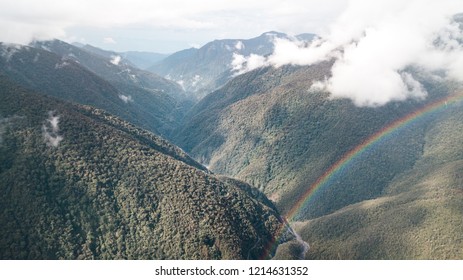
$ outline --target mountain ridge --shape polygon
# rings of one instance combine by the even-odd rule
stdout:
[[[415,110],[444,96],[454,85],[447,85],[436,81],[424,84],[431,94],[426,101],[414,100],[393,103],[380,108],[360,108],[355,106],[348,100],[337,99],[331,100],[326,92],[309,90],[312,82],[323,79],[329,74],[330,62],[307,67],[286,66],[279,68],[264,68],[249,72],[236,78],[198,103],[189,114],[188,120],[174,135],[174,141],[201,162],[217,173],[226,174],[248,182],[261,189],[275,201],[283,213],[289,209],[292,202],[314,181],[339,158],[383,127]],[[352,171],[348,182],[338,182],[336,187],[327,196],[332,198],[335,192],[342,194],[336,203],[320,200],[316,206],[301,216],[310,217],[326,214],[342,205],[346,206],[353,201],[359,201],[380,195],[382,190],[397,172],[412,166],[421,149],[420,138],[421,129],[407,132],[409,139],[403,137],[398,148],[391,145],[382,147],[383,151],[395,149],[394,155],[383,157],[379,151],[369,154],[375,163],[370,167],[372,174],[359,185],[354,174],[367,166],[360,164],[356,171]],[[373,181],[375,188],[366,188]],[[357,190],[349,193],[346,189]]]
[[[427,119],[429,124],[425,134],[426,140],[421,154],[414,166],[395,177],[385,189],[380,197],[350,205],[331,214],[295,224],[296,230],[305,238],[312,240],[312,250],[306,257],[311,259],[461,259],[463,252],[461,248],[461,216],[463,212],[461,206],[463,180],[459,175],[463,169],[463,153],[460,145],[455,145],[461,135],[462,101],[449,107],[444,112]]]
[[[292,39],[292,37],[280,32],[271,31],[264,33],[257,37],[249,39],[229,39],[215,40],[208,43],[198,49],[192,48],[180,51],[173,54],[149,68],[148,70],[181,84],[185,90],[190,92],[199,100],[211,92],[219,88],[234,77],[232,62],[235,55],[242,55],[247,56],[253,54],[264,55],[268,55],[272,53],[274,48],[273,41],[277,38]],[[305,41],[314,39],[315,35],[307,33],[294,38]]]
[[[1,120],[0,125],[0,188],[2,192],[0,207],[0,258],[5,259],[236,259],[259,258],[282,222],[275,207],[261,195],[253,196],[258,191],[246,184],[237,182],[231,179],[223,180],[209,173],[180,150],[164,140],[100,110],[87,106],[76,105],[38,94],[21,87],[0,74],[0,95],[3,101],[0,105]]]
[[[27,46],[0,44],[0,63],[3,67],[0,71],[22,85],[42,93],[81,104],[92,105],[106,110],[151,131],[164,135],[169,134],[172,129],[181,119],[184,113],[184,106],[188,106],[184,101],[180,101],[165,92],[148,90],[131,83],[125,83],[121,81],[109,81],[89,69],[75,57],[73,58],[69,53],[69,48],[77,53],[80,49],[57,41],[58,45],[69,54],[65,56],[42,49]],[[112,65],[109,61],[81,52],[93,64],[103,67],[107,64]],[[180,89],[175,85],[171,90]]]

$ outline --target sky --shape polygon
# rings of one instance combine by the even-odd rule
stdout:
[[[267,0],[263,1],[235,0],[231,1],[209,0],[197,0],[193,1],[181,0],[42,0],[0,0],[0,41],[25,44],[34,39],[42,40],[56,38],[69,42],[78,42],[116,51],[136,50],[169,53],[192,47],[199,47],[212,40],[229,38],[244,39],[255,37],[267,31],[277,31],[295,35],[302,33],[312,33],[323,34],[331,23],[335,20],[346,7],[348,0]]]
[[[18,0],[12,1],[0,0],[0,41],[25,44],[34,39],[39,40],[56,38],[70,42],[86,43],[105,49],[119,51],[135,50],[168,53],[192,47],[199,47],[214,39],[245,39],[255,37],[267,31],[278,31],[293,35],[304,33],[314,33],[320,36],[309,44],[295,40],[275,39],[275,53],[265,57],[253,54],[246,57],[236,52],[230,64],[236,75],[264,66],[301,65],[313,65],[323,61],[333,61],[330,75],[312,85],[309,90],[323,90],[330,93],[331,98],[349,98],[356,106],[382,106],[392,101],[427,98],[428,93],[416,74],[427,75],[428,79],[457,81],[463,83],[463,15],[460,23],[455,20],[455,14],[463,12],[463,0],[272,0],[260,1],[238,0],[229,1],[209,0],[186,1],[182,0],[99,0]]]

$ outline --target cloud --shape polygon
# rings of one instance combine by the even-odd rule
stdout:
[[[129,95],[128,96],[121,94],[119,94],[119,98],[124,102],[126,103],[133,102],[133,98]]]
[[[70,65],[70,62],[66,59],[68,58],[63,57],[61,60],[61,62],[55,64],[55,69],[61,69],[65,67]]]
[[[300,41],[279,39],[275,40],[275,52],[265,60],[253,58],[254,61],[259,61],[262,66],[271,65],[278,67],[286,64],[301,65],[311,65],[323,61],[334,60],[331,75],[324,81],[315,84],[315,88],[322,88],[330,92],[333,98],[350,98],[357,106],[380,106],[392,101],[399,101],[411,98],[424,98],[427,94],[424,88],[413,76],[410,67],[429,72],[440,70],[446,72],[446,78],[463,81],[463,33],[458,23],[454,21],[453,16],[457,11],[463,11],[463,2],[450,0],[412,0],[408,1],[398,0],[380,0],[376,1],[358,0],[351,0],[347,8],[322,37],[314,40],[310,45]],[[237,57],[233,68],[242,73],[253,68],[247,66],[252,57]]]
[[[245,48],[245,46],[242,41],[238,41],[235,45],[235,47],[237,50],[241,50]]]
[[[4,57],[6,61],[6,62],[10,62],[11,58],[23,48],[25,48],[25,46],[14,44],[3,44],[3,42],[0,46],[0,56]]]
[[[122,57],[117,55],[115,56],[111,56],[111,58],[110,62],[115,65],[119,65],[120,62],[122,58],[120,58]]]
[[[64,138],[62,136],[58,135],[59,131],[59,116],[55,115],[55,112],[51,111],[48,113],[49,117],[45,122],[42,127],[42,132],[46,145],[50,147],[58,147],[60,143]]]
[[[103,42],[106,44],[116,44],[117,42],[111,37],[105,37],[104,39],[103,37]]]
[[[97,1],[89,0],[68,0],[64,1],[42,0],[15,0],[15,4],[11,5],[8,1],[0,1],[0,41],[14,42],[23,44],[27,43],[32,39],[49,39],[54,38],[65,39],[73,35],[68,33],[70,29],[76,27],[94,29],[125,28],[132,31],[137,30],[158,28],[159,30],[182,31],[181,36],[188,32],[193,38],[197,37],[197,30],[205,30],[213,36],[209,40],[220,38],[230,38],[242,34],[248,37],[270,30],[281,30],[285,32],[303,33],[307,30],[315,32],[336,14],[347,0],[286,0],[248,1],[244,0],[226,1],[204,0],[191,1],[179,0],[160,0],[156,1],[136,0],[121,0],[117,1],[101,0]]]
[[[234,53],[232,59],[231,65],[232,69],[234,72],[234,76],[240,75],[258,68],[270,65],[269,61],[263,56],[252,54],[248,56],[244,56],[240,54]]]

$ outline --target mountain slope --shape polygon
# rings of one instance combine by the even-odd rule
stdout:
[[[104,50],[87,44],[85,45],[77,43],[73,43],[72,45],[83,49],[87,51],[106,58],[112,61],[115,57],[120,56],[123,63],[129,64],[135,67],[143,70],[149,67],[167,57],[168,55],[159,53],[149,52],[136,51],[118,52]]]
[[[79,62],[66,56],[64,57],[48,51],[27,46],[0,44],[0,71],[22,85],[48,95],[82,104],[91,105],[108,111],[142,127],[161,134],[168,134],[176,126],[183,114],[183,110],[179,107],[179,102],[167,94],[144,89],[133,84],[121,82],[111,83],[90,71]],[[88,56],[88,60],[98,64],[92,56]],[[56,44],[61,45],[58,41]]]
[[[4,75],[0,78],[0,182],[0,258],[5,259],[225,259],[259,258],[281,224],[279,216],[271,203],[246,184],[231,180],[224,180],[210,174],[179,149],[156,136],[141,130],[103,111],[86,106],[73,105],[31,92],[12,83]]]
[[[32,43],[32,47],[41,48],[53,52],[67,59],[76,61],[94,73],[117,86],[121,83],[142,88],[153,93],[164,93],[173,96],[182,96],[182,90],[177,84],[156,75],[150,72],[139,69],[132,66],[121,57],[111,52],[100,50],[98,55],[59,40],[53,40],[51,41],[37,41]],[[105,57],[109,55],[111,57]]]
[[[450,106],[442,113],[426,120],[429,124],[425,133],[425,141],[421,155],[413,167],[394,178],[384,191],[380,198],[364,201],[344,208],[329,215],[298,224],[297,228],[304,239],[311,241],[311,251],[307,258],[328,259],[457,259],[463,258],[462,220],[463,212],[462,202],[463,196],[463,150],[461,144],[463,126],[463,103]]]
[[[412,126],[390,135],[393,141],[378,141],[372,149],[368,149],[341,168],[312,196],[309,204],[297,209],[296,204],[309,189],[352,151],[392,124],[460,89],[461,85],[448,82],[411,69],[413,76],[423,84],[429,94],[425,99],[394,102],[379,108],[356,107],[350,100],[330,99],[328,93],[311,89],[312,83],[330,75],[331,62],[304,67],[285,66],[280,68],[263,68],[239,76],[206,97],[195,106],[187,117],[188,121],[177,131],[174,138],[177,144],[213,171],[246,181],[257,187],[273,200],[282,214],[295,213],[291,218],[302,223],[296,225],[299,233],[311,246],[309,258],[460,258],[461,250],[452,247],[452,241],[460,245],[461,223],[455,221],[462,218],[457,202],[461,197],[452,195],[460,187],[461,135],[459,126],[461,107],[456,107],[448,115],[457,118],[454,125],[446,124],[445,118],[423,119]],[[448,234],[439,233],[431,238],[439,239],[440,252],[429,254],[424,251],[422,242],[427,243],[432,223],[450,230]],[[422,158],[433,135],[440,135],[435,130],[442,127],[450,130],[437,137],[443,141],[440,145],[433,145],[433,157]],[[410,228],[404,235],[416,239],[405,247],[400,243],[401,229]],[[426,162],[428,167],[415,174],[417,168]],[[445,163],[435,163],[435,158],[445,159]],[[420,219],[426,220],[426,226],[421,224]],[[458,130],[452,135],[452,126]],[[400,190],[393,186],[404,186]],[[446,227],[443,223],[452,223]]]
[[[221,89],[207,96],[194,107],[187,118],[188,120],[176,133],[174,137],[176,143],[213,171],[238,178],[258,187],[276,202],[280,210],[286,212],[291,208],[295,200],[332,165],[348,152],[385,126],[447,93],[449,84],[425,83],[431,93],[427,100],[419,101],[396,102],[380,108],[358,108],[347,100],[329,100],[327,93],[309,90],[313,81],[321,80],[329,74],[330,62],[308,67],[298,67],[264,68],[238,76]],[[305,209],[300,218],[309,218],[327,214],[352,203],[376,197],[397,173],[411,167],[419,156],[422,146],[422,129],[405,132],[407,136],[398,143],[386,145],[368,155],[368,161],[362,162],[349,172],[345,180],[332,182],[333,186],[320,195],[310,209]],[[368,169],[367,176],[359,177],[358,173]],[[384,158],[383,153],[390,151],[390,155]]]
[[[216,40],[205,45],[198,49],[190,49],[181,51],[173,54],[147,69],[162,76],[177,82],[183,86],[185,90],[191,92],[199,99],[223,85],[228,81],[233,78],[232,68],[232,62],[235,55],[249,56],[250,54],[267,55],[272,54],[274,46],[273,42],[275,38],[290,38],[286,34],[275,32],[266,32],[258,37],[246,40],[234,39]],[[310,40],[315,36],[312,34],[303,34],[297,38],[301,40]]]
[[[122,57],[123,58],[129,61],[137,67],[144,70],[150,67],[156,63],[166,58],[169,55],[163,54],[150,52],[134,51],[129,51],[121,53],[120,53]]]

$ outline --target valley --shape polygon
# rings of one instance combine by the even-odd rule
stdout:
[[[462,220],[463,156],[463,98],[462,82],[410,65],[401,75],[413,96],[360,106],[356,99],[335,96],[326,88],[317,85],[332,78],[339,64],[335,56],[303,66],[295,64],[272,65],[279,40],[308,47],[317,37],[311,33],[294,36],[272,31],[250,39],[222,39],[164,56],[151,53],[109,51],[83,44],[70,44],[60,40],[34,41],[28,45],[0,44],[0,171],[1,209],[0,258],[5,259],[457,259],[463,258]],[[263,64],[259,67],[249,67],[250,62],[258,57]]]

